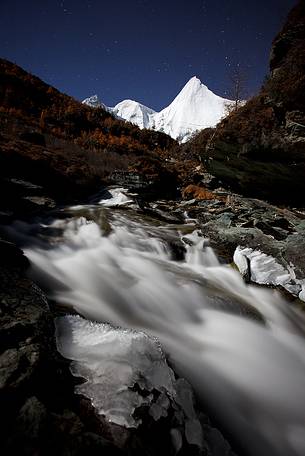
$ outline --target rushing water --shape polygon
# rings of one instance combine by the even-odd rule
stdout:
[[[96,205],[71,209],[56,219],[39,226],[40,233],[35,242],[31,233],[38,227],[17,224],[14,229],[25,236],[28,246],[25,251],[33,263],[33,273],[39,282],[58,303],[71,307],[88,319],[131,328],[141,329],[159,338],[177,371],[188,379],[209,411],[249,455],[301,456],[305,455],[305,366],[304,319],[273,291],[245,284],[237,271],[229,265],[221,265],[204,238],[198,235],[192,226],[166,226],[141,217],[131,210],[127,211],[105,208]],[[184,237],[186,251],[184,261],[175,261],[171,246]]]

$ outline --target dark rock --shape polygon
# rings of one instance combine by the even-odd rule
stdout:
[[[162,163],[157,160],[151,160],[148,164],[144,163],[142,169],[142,162],[135,166],[135,170],[131,171],[117,171],[111,174],[110,179],[114,184],[124,187],[131,191],[139,194],[140,198],[147,200],[153,200],[159,198],[168,198],[175,197],[177,193],[177,187],[176,176],[165,168]],[[141,159],[145,162],[145,158]]]
[[[37,451],[37,441],[43,438],[47,439],[47,418],[48,414],[45,406],[34,396],[27,399],[20,409],[19,414],[16,420],[13,438],[15,442],[11,442],[11,447],[19,447],[25,455],[35,454]]]
[[[148,190],[154,183],[153,179],[147,180],[144,175],[142,176],[136,172],[122,171],[116,171],[110,175],[110,179],[116,184],[120,186],[126,187],[133,191],[139,192],[144,190]]]
[[[253,196],[273,202],[302,206],[304,204],[305,182],[305,73],[304,65],[305,57],[305,2],[301,0],[291,12],[282,30],[273,42],[270,64],[270,76],[258,95],[247,102],[245,106],[232,113],[218,125],[207,142],[205,130],[194,139],[194,147],[198,148],[201,140],[201,152],[202,162],[209,172],[214,175],[230,188],[246,196]],[[192,139],[188,147],[192,149]]]
[[[182,239],[181,239],[186,245],[193,246],[194,244],[192,240],[186,237],[182,237]]]
[[[2,241],[0,245],[8,260],[5,265],[4,256],[0,255],[1,260],[0,271],[0,416],[2,425],[0,443],[3,454],[42,455],[65,455],[100,454],[106,451],[110,455],[121,454],[111,443],[95,432],[88,417],[96,414],[92,408],[88,408],[86,418],[73,392],[74,384],[68,368],[68,363],[61,358],[56,349],[54,334],[53,318],[43,293],[28,279],[23,274],[24,258],[21,251],[9,243]]]
[[[17,267],[23,269],[27,268],[29,265],[29,261],[25,256],[22,250],[20,249],[14,244],[10,242],[0,239],[0,266],[12,266]]]
[[[10,210],[0,210],[0,224],[6,224],[10,223],[13,219],[14,215],[14,212]]]
[[[22,198],[23,202],[22,206],[25,212],[28,213],[34,214],[43,211],[57,207],[56,206],[56,202],[52,199],[48,197],[40,196],[26,196]]]
[[[189,200],[183,201],[179,203],[180,207],[184,207],[189,206],[196,205],[198,204],[198,200],[197,200],[194,198]],[[199,205],[201,203],[200,201]]]
[[[217,216],[216,220],[218,224],[223,226],[230,227],[232,223],[232,219],[234,218],[234,214],[229,212],[223,212],[223,213]]]
[[[174,214],[167,211],[159,208],[160,207],[152,207],[148,204],[142,201],[139,205],[140,212],[151,217],[164,222],[171,224],[179,224],[184,223],[184,219],[183,217],[179,212]],[[139,200],[136,201],[139,203]]]
[[[174,440],[180,449],[179,454],[186,456],[207,454],[214,455],[215,442],[210,439],[211,425],[205,424],[203,434],[198,419],[196,422],[190,386],[184,387],[179,379],[183,405],[171,398],[172,406],[168,412],[168,416],[157,419],[149,414],[147,407],[136,411],[141,414],[142,424],[136,429],[127,429],[106,421],[103,417],[97,415],[90,401],[74,393],[74,381],[69,370],[69,363],[60,356],[55,345],[53,318],[47,302],[41,290],[25,277],[19,265],[22,252],[8,243],[4,244],[8,251],[16,252],[17,260],[0,267],[0,416],[2,424],[1,448],[4,454],[16,454],[45,456],[62,455],[80,456],[84,454],[97,455],[104,454],[116,456],[131,454],[137,456],[155,456],[174,453]],[[184,254],[185,248],[182,243],[174,244],[170,239],[166,241],[173,250],[173,254],[177,260]],[[159,392],[153,391],[157,407]],[[176,429],[175,440],[172,435],[171,429]],[[179,445],[178,434],[182,438]]]
[[[249,247],[255,250],[259,250],[273,257],[286,269],[292,265],[297,279],[305,279],[305,262],[303,252],[305,248],[305,224],[301,213],[273,206],[263,201],[243,198],[237,195],[231,195],[231,212],[223,212],[220,216],[212,209],[207,208],[203,213],[197,213],[198,219],[201,223],[201,229],[205,237],[209,237],[211,245],[220,257],[228,263],[232,262],[233,255],[237,246]],[[301,287],[292,283],[290,292],[297,294]],[[245,280],[249,282],[250,269]],[[220,218],[224,215],[225,219]]]
[[[254,220],[252,219],[244,221],[243,218],[239,224],[238,222],[238,226],[242,227],[243,228],[252,228],[254,225]]]
[[[220,432],[215,428],[209,428],[207,432],[207,441],[211,450],[212,454],[216,456],[234,456],[234,454],[231,448]]]
[[[33,131],[30,131],[22,133],[19,136],[21,140],[29,142],[33,144],[38,145],[45,146],[46,144],[45,138],[44,137],[41,133]]]
[[[291,224],[286,218],[282,217],[276,217],[273,222],[273,226],[280,228],[286,231],[292,231],[293,229]]]
[[[207,187],[212,189],[216,189],[219,184],[219,182],[216,178],[216,177],[211,174],[207,173],[203,173],[203,176],[201,182],[204,185],[202,186],[207,186]]]
[[[8,223],[12,220],[18,218],[35,215],[40,212],[54,208],[56,204],[55,200],[45,194],[45,189],[41,186],[29,181],[13,177],[11,178],[0,179],[0,190],[1,192],[0,209],[2,209],[2,220],[4,223]]]
[[[291,264],[294,265],[296,276],[299,279],[305,279],[305,258],[304,254],[305,250],[305,233],[297,233],[288,236],[284,244],[282,252],[282,256],[286,259],[287,264]]]
[[[186,249],[184,243],[178,240],[172,240],[174,241],[169,241],[169,243],[168,244],[171,252],[172,260],[177,261],[183,261],[185,258]]]
[[[259,220],[254,220],[254,226],[259,229],[264,233],[273,237],[277,240],[282,240],[286,238],[289,233],[286,231],[280,228],[275,228],[271,226],[267,223]]]
[[[21,179],[14,178],[8,179],[7,178],[7,183],[13,187],[15,187],[13,191],[17,194],[18,192],[20,196],[29,195],[34,195],[36,196],[41,194],[43,190],[43,188],[41,185],[37,185],[31,182],[26,181]]]

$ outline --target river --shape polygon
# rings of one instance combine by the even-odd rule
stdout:
[[[32,264],[31,274],[53,300],[94,322],[106,322],[116,326],[141,330],[159,339],[172,364],[180,375],[188,379],[207,410],[249,455],[300,456],[305,455],[305,366],[304,333],[305,323],[303,316],[282,299],[278,292],[253,285],[246,285],[237,270],[231,265],[221,264],[205,238],[192,221],[181,225],[161,223],[138,213],[129,198],[120,194],[109,200],[87,205],[65,208],[57,214],[31,225],[24,222],[15,223],[11,229],[15,237],[19,237]]]

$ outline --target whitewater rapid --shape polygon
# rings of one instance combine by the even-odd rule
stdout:
[[[169,226],[146,219],[132,211],[116,210],[95,205],[70,209],[58,219],[43,222],[44,234],[34,241],[28,231],[26,253],[32,264],[32,274],[38,282],[57,303],[72,309],[90,321],[109,323],[116,326],[141,330],[159,339],[177,373],[188,379],[210,413],[233,437],[248,455],[301,456],[305,455],[305,352],[304,333],[305,323],[302,315],[289,306],[276,291],[245,284],[237,270],[230,265],[221,264],[205,238],[190,225],[180,226]],[[177,262],[173,246],[176,242],[185,246],[185,259]]]

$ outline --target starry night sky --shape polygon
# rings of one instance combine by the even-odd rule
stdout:
[[[130,98],[158,110],[164,107],[172,100],[189,78],[195,75],[213,91],[222,96],[226,96],[229,86],[229,69],[239,64],[247,74],[247,95],[251,96],[258,90],[268,71],[268,61],[271,42],[281,27],[289,10],[296,4],[295,0],[82,0],[0,0],[0,56],[16,63],[60,90],[80,100],[96,93],[105,104],[112,106],[123,99]]]

